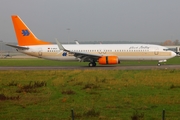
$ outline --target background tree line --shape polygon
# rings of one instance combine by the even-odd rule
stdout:
[[[177,38],[175,41],[169,40],[164,41],[162,44],[164,46],[179,45],[179,40]]]

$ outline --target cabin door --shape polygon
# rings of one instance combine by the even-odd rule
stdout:
[[[154,54],[157,55],[159,54],[159,51],[158,50],[160,49],[156,48],[155,49]]]
[[[42,48],[38,48],[38,56],[41,57],[42,57]]]

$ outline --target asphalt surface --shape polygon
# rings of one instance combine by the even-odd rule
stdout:
[[[98,66],[94,67],[80,66],[65,66],[51,67],[47,66],[49,67],[0,67],[0,70],[78,70],[76,69],[85,70],[143,70],[158,69],[180,69],[180,65],[162,65],[160,66]]]

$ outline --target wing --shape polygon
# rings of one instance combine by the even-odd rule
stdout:
[[[17,45],[5,44],[8,46],[20,49],[25,50],[26,48],[26,50],[30,48],[26,47],[18,46]]]
[[[97,59],[99,58],[103,55],[93,54],[86,53],[80,52],[76,52],[65,49],[60,42],[56,39],[56,42],[60,50],[66,51],[70,53],[71,54],[72,54],[77,58],[81,60],[79,61],[88,62],[90,61],[91,62],[99,60]]]
[[[98,59],[98,58],[102,56],[102,55],[91,54],[79,52],[72,52],[70,53],[74,54],[75,57],[80,59],[80,61],[87,62],[91,62],[95,61],[95,63]]]

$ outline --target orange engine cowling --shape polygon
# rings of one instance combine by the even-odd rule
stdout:
[[[100,65],[101,64],[103,65],[108,64],[118,64],[121,62],[119,61],[117,56],[103,56],[101,57],[100,57],[98,61]]]

